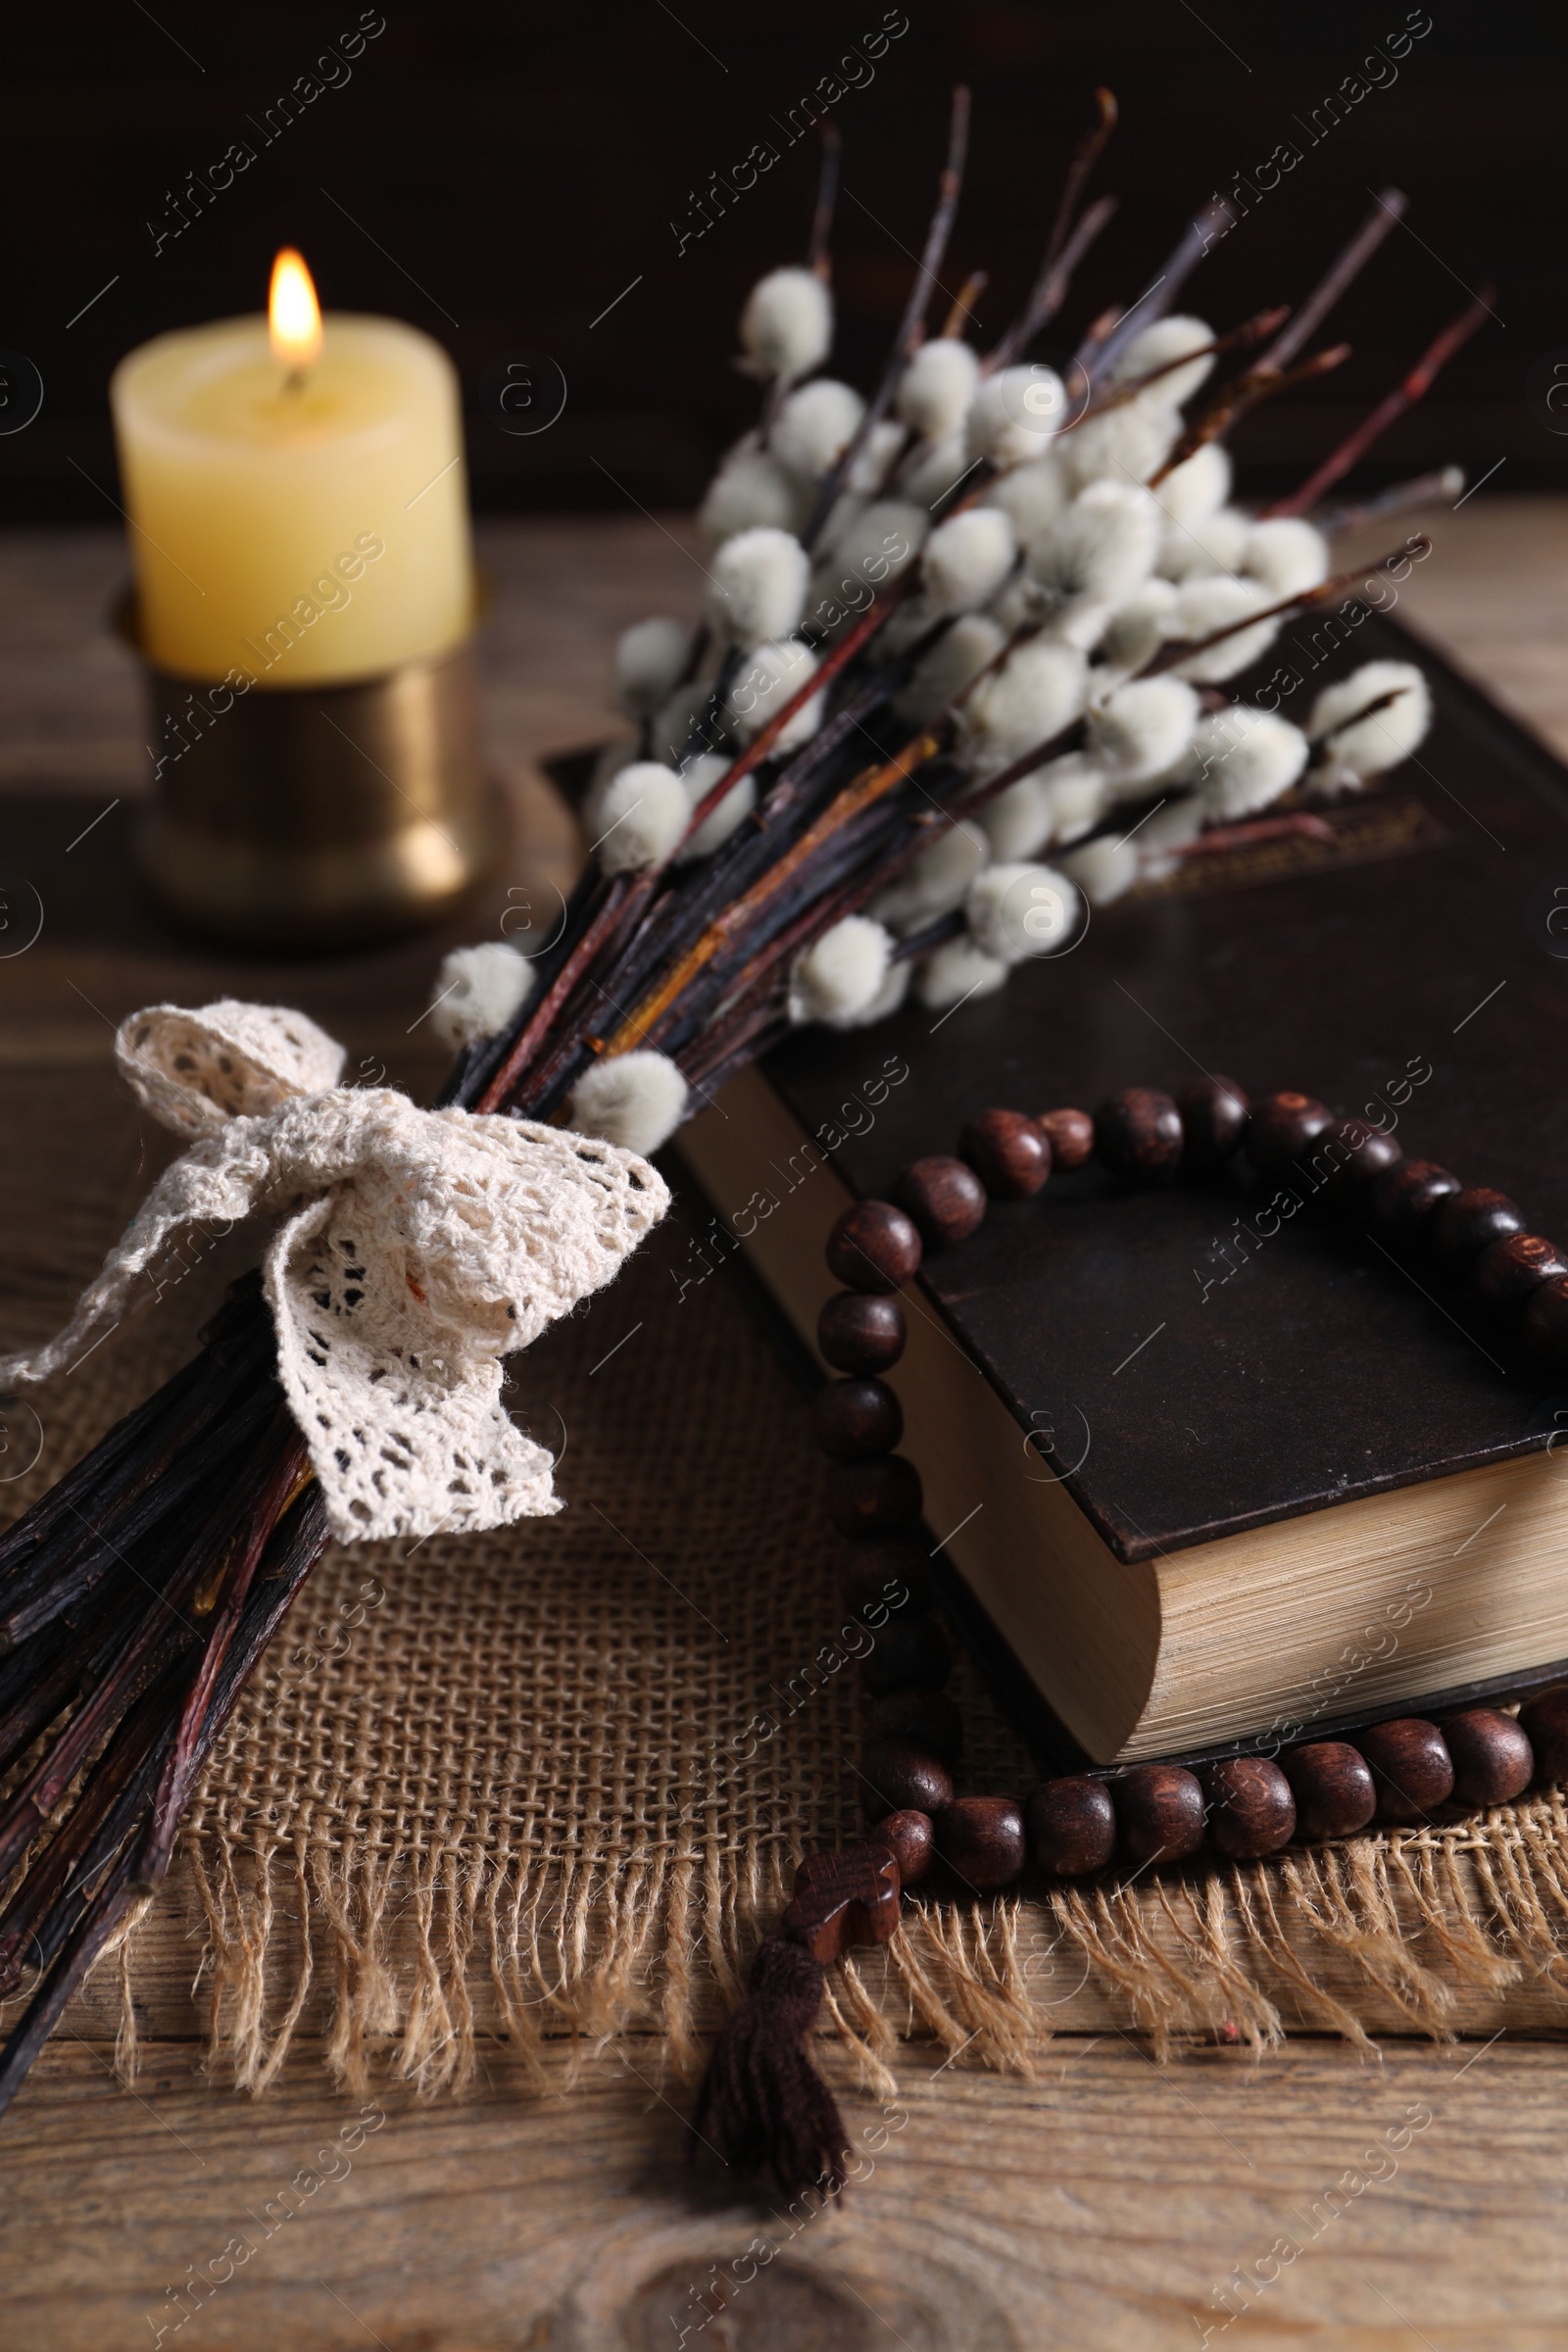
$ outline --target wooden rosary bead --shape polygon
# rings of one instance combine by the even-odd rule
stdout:
[[[1543,1283],[1531,1293],[1524,1306],[1520,1326],[1521,1337],[1533,1354],[1547,1367],[1568,1366],[1568,1279],[1552,1278]]]
[[[1452,1800],[1468,1808],[1479,1809],[1510,1801],[1528,1787],[1535,1771],[1535,1756],[1529,1736],[1515,1719],[1495,1708],[1477,1706],[1442,1716],[1440,1727],[1453,1763]]]
[[[1397,1246],[1410,1247],[1423,1235],[1427,1222],[1441,1204],[1462,1189],[1460,1178],[1432,1161],[1403,1159],[1386,1170],[1374,1180],[1366,1202],[1375,1229]]]
[[[923,1613],[935,1599],[935,1582],[927,1549],[904,1535],[874,1535],[848,1539],[834,1566],[844,1606],[854,1615],[908,1609]]]
[[[915,1161],[899,1177],[895,1188],[902,1205],[909,1212],[927,1248],[936,1249],[956,1246],[974,1232],[985,1218],[986,1192],[975,1172],[961,1159],[934,1153]]]
[[[1568,1262],[1554,1244],[1537,1235],[1519,1232],[1493,1243],[1479,1255],[1470,1278],[1477,1297],[1499,1313],[1524,1306],[1533,1292],[1543,1283],[1568,1276]]]
[[[896,1297],[844,1290],[826,1301],[820,1312],[817,1330],[818,1348],[824,1359],[842,1373],[875,1374],[894,1364],[903,1354],[907,1337],[904,1307]]]
[[[1523,1230],[1525,1218],[1514,1203],[1504,1194],[1488,1187],[1468,1187],[1438,1206],[1427,1229],[1431,1245],[1444,1263],[1456,1274],[1467,1272],[1482,1252],[1494,1243]]]
[[[1231,1859],[1254,1859],[1279,1849],[1289,1841],[1297,1826],[1297,1807],[1289,1779],[1279,1766],[1263,1757],[1240,1756],[1220,1761],[1207,1772],[1208,1833],[1213,1843]]]
[[[934,1816],[953,1801],[953,1783],[948,1769],[939,1757],[907,1739],[884,1738],[871,1740],[863,1749],[860,1767],[862,1781],[861,1801],[867,1820],[875,1823],[888,1814],[911,1809]]]
[[[1403,1150],[1392,1135],[1368,1125],[1364,1120],[1350,1119],[1335,1123],[1314,1146],[1309,1156],[1315,1166],[1323,1164],[1322,1189],[1333,1206],[1346,1210],[1359,1210],[1365,1203],[1369,1187],[1403,1161]]]
[[[1113,1174],[1124,1179],[1160,1177],[1172,1173],[1181,1160],[1184,1142],[1182,1119],[1174,1099],[1158,1090],[1132,1087],[1110,1097],[1095,1113],[1096,1151],[1102,1164]]]
[[[1185,1162],[1190,1167],[1208,1170],[1222,1166],[1241,1147],[1249,1123],[1250,1103],[1247,1094],[1230,1079],[1220,1076],[1201,1080],[1183,1091],[1178,1102],[1185,1138]]]
[[[902,1886],[910,1887],[927,1875],[935,1858],[935,1835],[932,1819],[920,1810],[905,1809],[890,1814],[876,1825],[873,1841],[885,1841],[897,1861]]]
[[[926,1615],[911,1619],[903,1614],[875,1632],[872,1649],[860,1659],[861,1680],[874,1698],[904,1688],[941,1689],[951,1675],[953,1659],[947,1641],[933,1617]]]
[[[891,1201],[868,1198],[843,1212],[833,1227],[826,1246],[826,1262],[834,1277],[852,1290],[875,1294],[892,1293],[910,1281],[921,1263],[922,1248],[919,1233],[907,1215]]]
[[[890,1844],[865,1840],[838,1853],[822,1851],[808,1856],[797,1870],[793,1896],[783,1915],[782,1931],[805,1945],[823,1966],[831,1966],[851,1945],[882,1942],[892,1936],[899,1924],[901,1884],[899,1863]]]
[[[1345,1741],[1324,1740],[1286,1752],[1281,1764],[1293,1792],[1297,1810],[1297,1834],[1303,1839],[1314,1841],[1349,1836],[1367,1827],[1377,1809],[1377,1791],[1372,1771],[1357,1748]]]
[[[1172,1862],[1195,1852],[1202,1842],[1205,1811],[1203,1790],[1196,1776],[1183,1767],[1172,1765],[1137,1766],[1112,1785],[1111,1794],[1122,1840],[1133,1859],[1141,1864],[1158,1858]]]
[[[882,1381],[866,1378],[847,1378],[825,1384],[817,1393],[813,1408],[815,1432],[821,1447],[836,1463],[851,1463],[893,1452],[903,1435],[903,1410],[896,1393]]]
[[[956,1799],[934,1818],[937,1853],[970,1888],[984,1892],[1005,1886],[1021,1876],[1027,1856],[1023,1813],[1010,1798],[978,1796]]]
[[[1568,1780],[1568,1687],[1558,1687],[1529,1699],[1520,1709],[1519,1724],[1533,1745],[1537,1781],[1547,1784]]]
[[[834,1466],[827,1483],[827,1505],[832,1522],[841,1534],[848,1536],[898,1531],[920,1521],[923,1497],[920,1480],[914,1466],[903,1456],[889,1455],[882,1458]]]
[[[1030,1854],[1043,1869],[1058,1877],[1080,1877],[1103,1868],[1113,1856],[1116,1830],[1114,1809],[1106,1784],[1088,1775],[1063,1776],[1045,1785],[1029,1797],[1025,1810]]]
[[[951,1771],[962,1750],[962,1719],[956,1704],[941,1690],[908,1687],[896,1690],[875,1701],[871,1717],[872,1732],[880,1737],[912,1740],[938,1757]]]
[[[1064,1107],[1042,1113],[1037,1122],[1051,1147],[1054,1171],[1065,1173],[1085,1164],[1093,1154],[1095,1136],[1093,1119],[1085,1112],[1077,1108]]]
[[[1432,1809],[1448,1799],[1454,1785],[1454,1767],[1443,1735],[1435,1724],[1419,1717],[1395,1719],[1356,1733],[1356,1742],[1372,1771],[1378,1801],[1378,1819],[1396,1824],[1415,1824],[1424,1821]]]
[[[992,1199],[1019,1199],[1032,1197],[1044,1186],[1052,1170],[1052,1146],[1038,1123],[1021,1112],[1004,1109],[987,1110],[965,1126],[958,1141],[959,1154],[975,1171]]]
[[[1332,1123],[1331,1114],[1322,1102],[1298,1093],[1284,1092],[1270,1095],[1253,1105],[1245,1142],[1247,1156],[1265,1177],[1281,1177]]]

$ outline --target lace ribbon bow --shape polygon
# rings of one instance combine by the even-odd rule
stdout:
[[[94,1329],[127,1313],[159,1254],[181,1227],[275,1210],[284,1217],[265,1255],[265,1289],[276,1329],[279,1379],[307,1443],[334,1535],[347,1541],[479,1530],[558,1510],[551,1455],[515,1428],[501,1404],[502,1359],[610,1280],[669,1204],[658,1171],[628,1150],[559,1128],[459,1109],[421,1110],[397,1091],[339,1087],[344,1051],[312,1022],[292,1010],[223,1000],[194,1011],[164,1004],[130,1015],[117,1034],[118,1067],[149,1113],[192,1144],[157,1182],[60,1336],[32,1355],[0,1359],[0,1382],[40,1381],[74,1360]]]

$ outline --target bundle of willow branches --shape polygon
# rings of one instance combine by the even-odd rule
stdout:
[[[1279,799],[1354,789],[1406,754],[1426,726],[1426,690],[1408,664],[1375,663],[1321,695],[1306,727],[1225,700],[1216,687],[1260,654],[1285,615],[1339,598],[1425,549],[1415,538],[1370,572],[1331,574],[1327,539],[1351,516],[1300,519],[1478,322],[1468,311],[1299,494],[1260,520],[1230,508],[1222,436],[1251,406],[1344,356],[1298,357],[1402,208],[1391,192],[1294,317],[1276,307],[1224,333],[1171,314],[1170,304],[1224,221],[1221,207],[1189,225],[1150,294],[1090,325],[1064,374],[1028,360],[1113,206],[1081,199],[1115,114],[1108,96],[1075,159],[1024,311],[987,356],[962,341],[973,279],[935,337],[925,331],[962,184],[969,99],[959,90],[932,224],[885,371],[869,401],[815,373],[831,341],[827,258],[837,149],[827,146],[807,264],[763,279],[742,318],[747,366],[765,382],[760,424],[725,461],[705,505],[711,589],[701,628],[655,620],[627,633],[617,662],[621,699],[640,734],[604,762],[588,807],[599,840],[556,940],[530,962],[503,942],[456,952],[438,981],[437,1021],[461,1050],[441,1102],[469,1110],[558,1121],[644,1151],[794,1023],[879,1018],[913,982],[933,1004],[1000,986],[1011,962],[1069,945],[1084,910],[1165,860],[1250,826]],[[326,1539],[326,1512],[275,1376],[275,1343],[258,1280],[236,1286],[194,1361],[120,1424],[0,1541],[0,1992],[30,1996],[0,2054],[1,2111],[86,1971],[167,1866],[197,1774]],[[1209,403],[1185,415],[1217,359],[1249,355]],[[1433,476],[1356,511],[1393,510],[1433,494]],[[1154,802],[1128,867],[1129,810]]]

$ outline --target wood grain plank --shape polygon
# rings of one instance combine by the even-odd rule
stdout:
[[[749,2194],[712,2166],[686,2171],[681,2128],[642,2041],[578,2060],[551,2052],[542,2095],[524,2095],[502,2064],[467,2106],[423,2106],[393,2092],[367,2116],[292,2080],[257,2107],[214,2094],[189,2050],[156,2050],[135,2101],[114,2091],[99,2048],[72,2041],[50,2050],[7,2129],[7,2173],[27,2191],[0,2233],[8,2352],[88,2352],[154,2339],[208,2278],[179,2340],[218,2348],[577,2346],[916,2347],[922,2352],[1008,2352],[1053,2345],[1156,2352],[1209,2342],[1532,2352],[1563,2344],[1568,2252],[1562,2230],[1562,2053],[1504,2041],[1482,2051],[1395,2046],[1367,2064],[1331,2045],[1300,2043],[1258,2064],[1213,2049],[1162,2070],[1114,2035],[1055,2045],[1030,2084],[907,2059],[896,2102],[845,2095],[857,2180],[837,2214]]]

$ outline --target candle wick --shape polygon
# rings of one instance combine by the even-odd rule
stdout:
[[[304,391],[306,383],[306,371],[304,368],[293,368],[286,373],[282,388],[285,395],[296,395]]]

